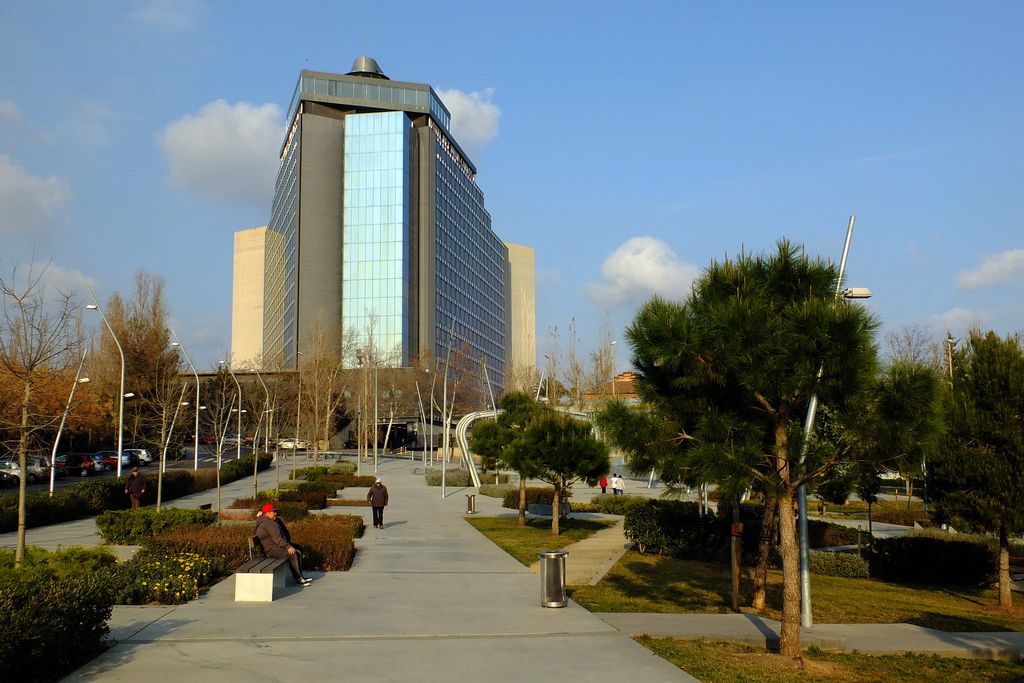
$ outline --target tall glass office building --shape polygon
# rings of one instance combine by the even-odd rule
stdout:
[[[475,360],[485,359],[492,383],[501,387],[508,359],[508,248],[493,232],[474,166],[450,132],[450,113],[429,85],[388,80],[372,57],[359,57],[348,75],[302,71],[290,106],[268,231],[264,303],[263,361],[294,369],[298,356],[321,332],[338,337],[355,334],[355,346],[364,346],[372,334],[373,346],[390,364],[408,366],[415,358],[444,358],[449,348],[466,349]]]

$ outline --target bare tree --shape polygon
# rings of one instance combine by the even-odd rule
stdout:
[[[570,406],[576,410],[583,410],[585,383],[585,375],[583,363],[580,357],[578,349],[580,341],[577,335],[576,321],[573,317],[570,323],[567,344],[567,354],[565,376],[566,381],[565,385],[569,393]]]
[[[348,387],[349,374],[345,370],[345,348],[354,343],[355,332],[348,332],[342,338],[325,326],[316,323],[308,335],[309,343],[302,368],[303,400],[304,406],[312,417],[313,462],[318,462],[321,441],[328,442],[334,433],[339,409],[344,402]]]
[[[27,471],[26,455],[37,431],[50,428],[59,414],[43,415],[36,410],[36,394],[51,389],[48,384],[75,361],[79,346],[74,335],[73,319],[77,309],[70,293],[58,292],[50,306],[45,302],[43,277],[47,267],[38,270],[29,268],[24,284],[18,285],[17,268],[13,271],[10,280],[0,279],[0,364],[20,385],[20,419],[15,428],[18,438],[16,450],[22,474]],[[15,563],[20,566],[25,554],[26,517],[25,513],[26,477],[22,476],[19,482],[18,520]]]

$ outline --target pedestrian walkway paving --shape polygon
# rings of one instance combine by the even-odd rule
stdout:
[[[779,622],[743,614],[593,614],[570,601],[566,608],[542,608],[540,579],[464,522],[470,489],[427,487],[411,461],[380,459],[378,471],[391,493],[384,529],[371,529],[368,508],[335,508],[330,514],[361,514],[368,526],[349,572],[311,573],[314,583],[306,588],[290,587],[272,603],[235,603],[231,577],[215,586],[204,597],[181,606],[116,606],[109,626],[116,645],[68,677],[68,681],[145,680],[287,681],[366,676],[378,681],[559,681],[580,676],[597,683],[640,677],[651,682],[696,680],[635,643],[628,635],[641,634],[742,642],[771,648],[778,641]],[[986,657],[1020,657],[1024,649],[1024,633],[945,633],[906,624],[866,625],[820,625],[804,631],[803,644],[865,653],[914,652]],[[626,549],[621,523],[567,547],[567,584],[595,584]],[[92,518],[28,531],[29,543],[46,546],[100,544]],[[222,502],[252,494],[251,478],[222,487]],[[477,508],[482,515],[512,514],[496,499],[477,496]],[[208,491],[171,502],[189,508],[208,502],[217,494]],[[13,545],[13,534],[2,534],[0,545]]]

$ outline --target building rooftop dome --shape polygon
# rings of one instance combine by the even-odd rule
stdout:
[[[353,75],[384,79],[388,79],[374,58],[366,55],[363,55],[356,58],[348,75]]]

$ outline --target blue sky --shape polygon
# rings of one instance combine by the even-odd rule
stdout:
[[[301,68],[345,73],[359,54],[371,54],[392,79],[431,83],[453,111],[453,129],[475,161],[495,230],[503,239],[537,248],[538,353],[548,351],[555,327],[563,355],[573,319],[583,354],[596,348],[604,319],[619,340],[638,306],[654,293],[680,297],[700,268],[729,253],[769,250],[784,235],[812,253],[838,262],[849,215],[858,216],[847,269],[848,283],[873,289],[868,305],[882,320],[883,332],[914,324],[958,337],[972,323],[1004,334],[1024,329],[1024,171],[1023,4],[1014,2],[646,2],[390,3],[6,0],[0,10],[0,271],[49,261],[48,280],[75,287],[88,278],[102,300],[115,290],[128,293],[139,268],[164,277],[174,326],[199,366],[210,367],[230,346],[232,232],[266,223],[287,106]]]

